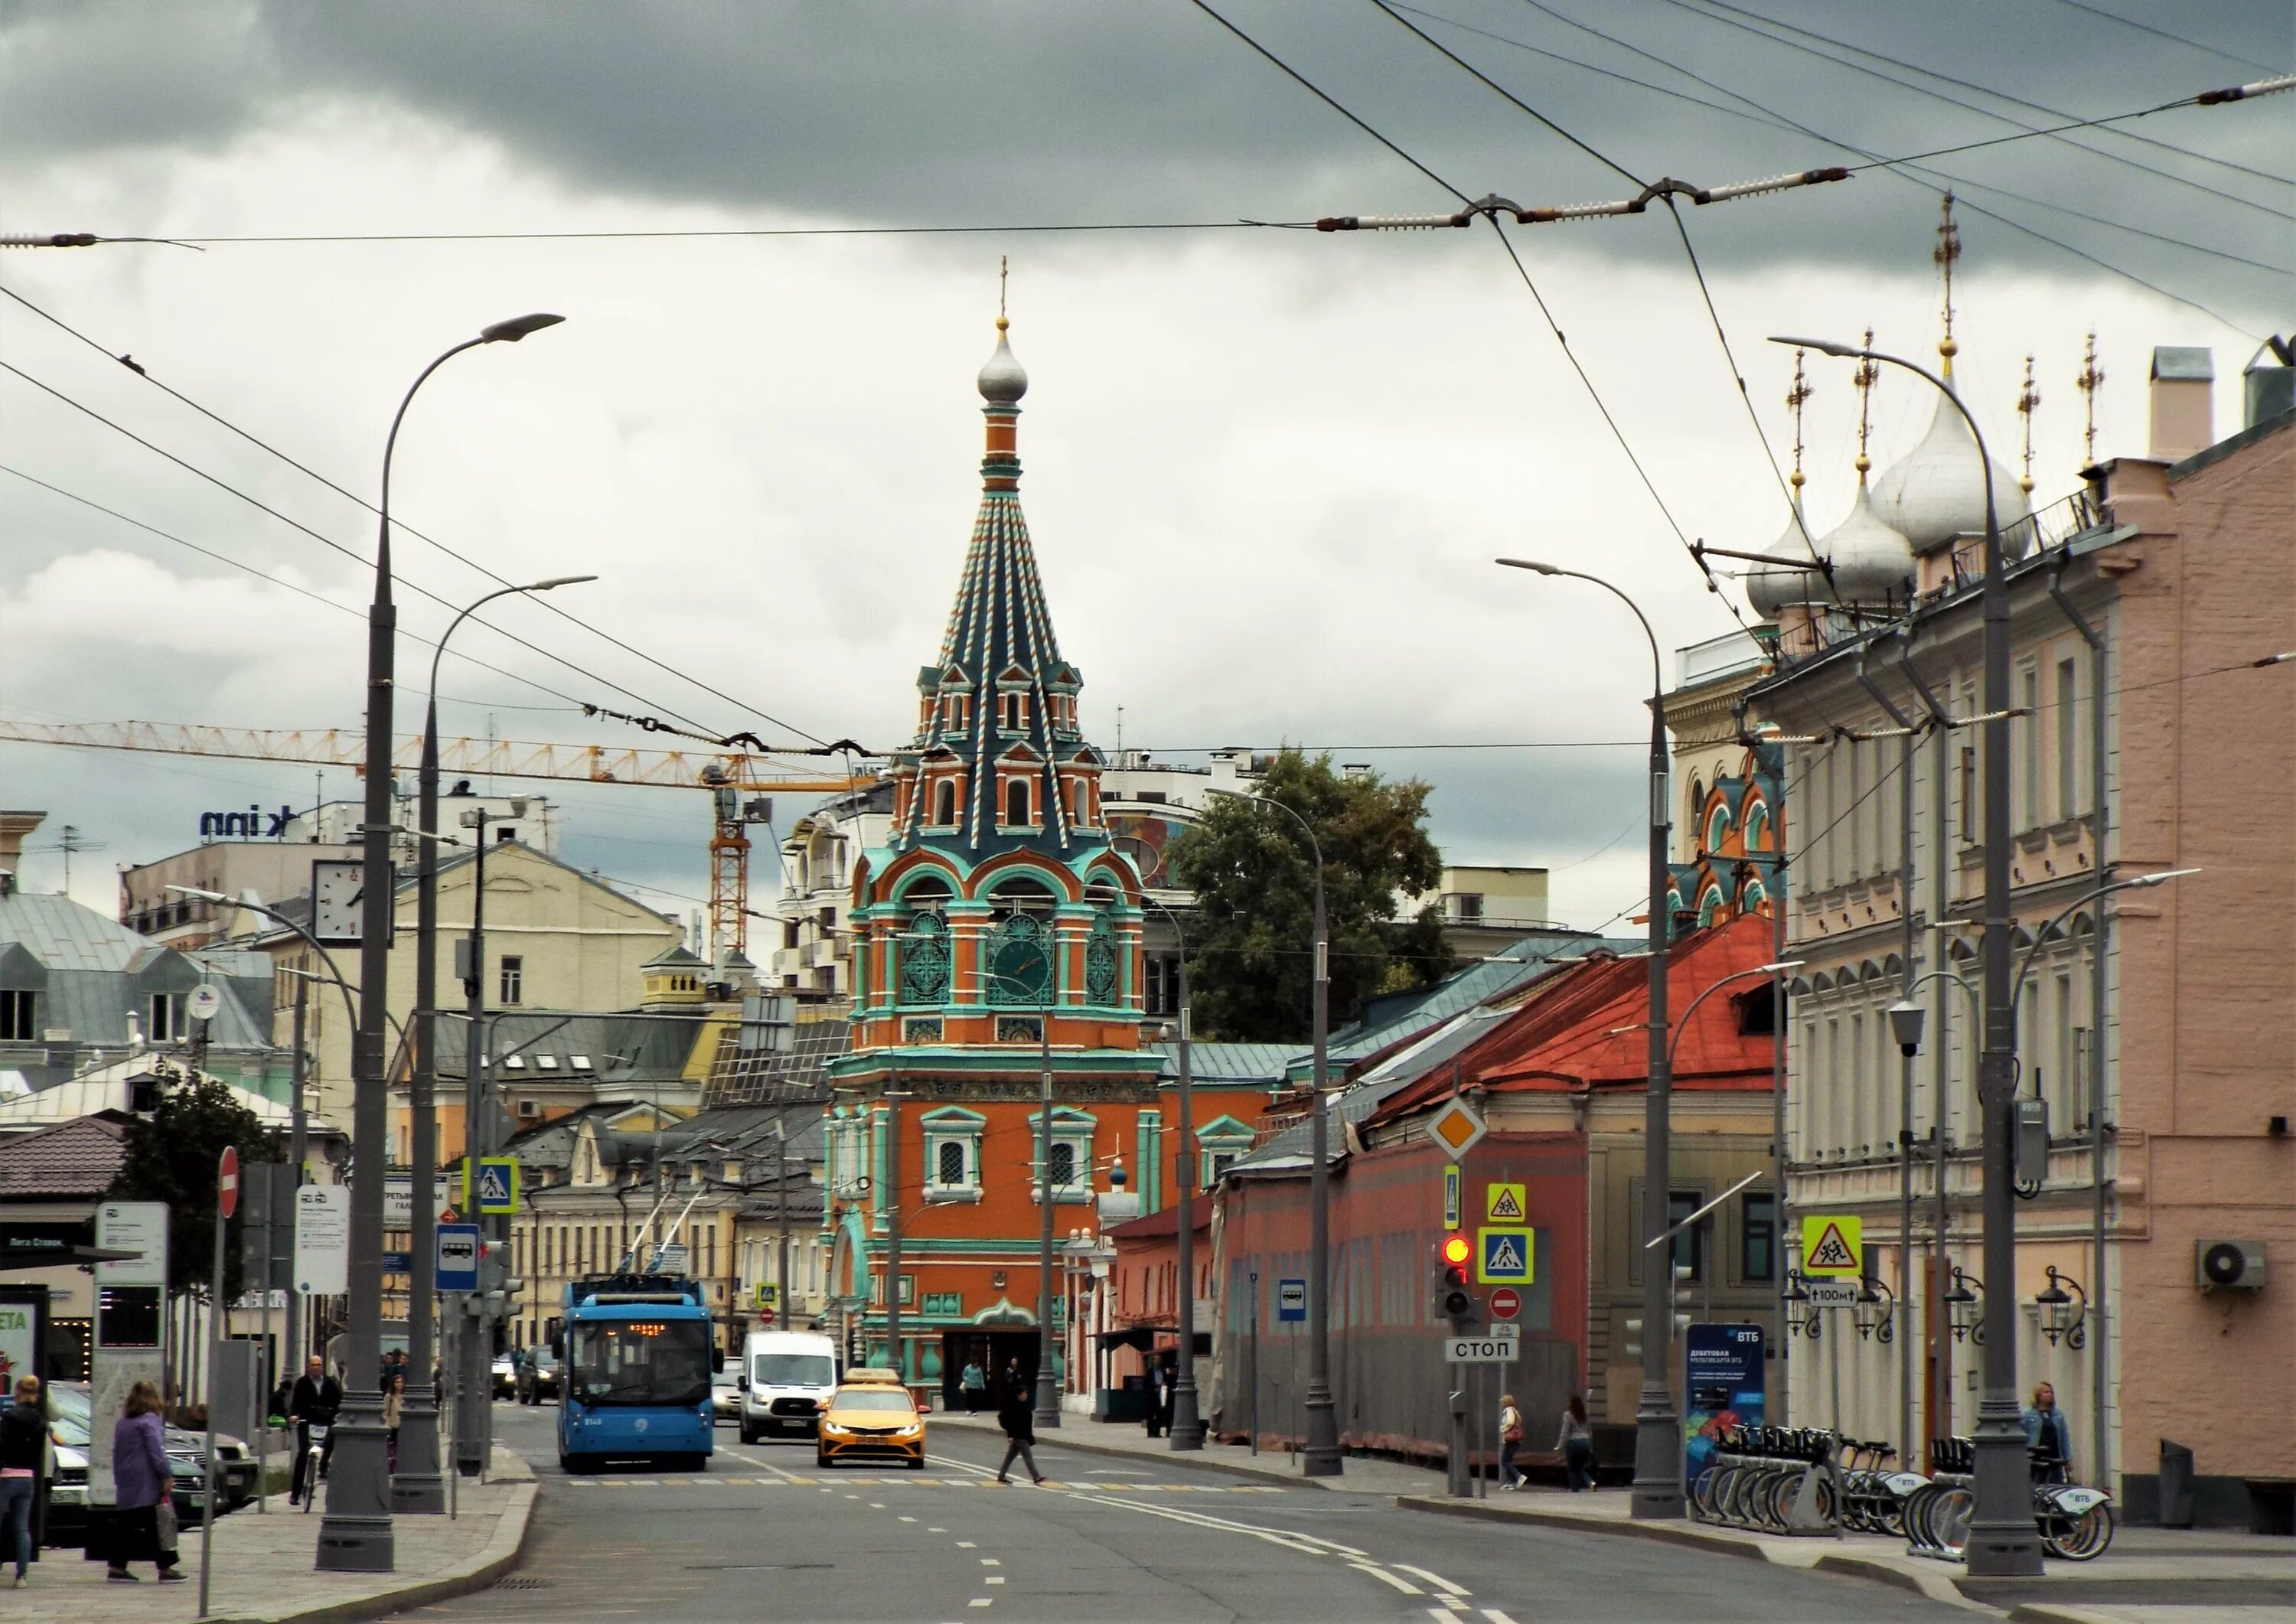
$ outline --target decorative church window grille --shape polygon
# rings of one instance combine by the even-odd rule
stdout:
[[[1087,942],[1086,956],[1086,988],[1088,1003],[1103,1006],[1112,1005],[1116,1000],[1119,980],[1118,946],[1117,931],[1105,915],[1095,924]]]
[[[937,914],[926,912],[916,915],[899,939],[900,994],[902,1003],[915,1005],[940,1004],[947,1001],[951,974],[951,956],[947,923]]]

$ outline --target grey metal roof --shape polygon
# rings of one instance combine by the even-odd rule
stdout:
[[[2154,380],[2214,381],[2213,351],[2208,347],[2158,346],[2152,350],[2151,376]]]
[[[1193,1081],[1279,1085],[1285,1079],[1287,1065],[1299,1051],[1297,1044],[1192,1041],[1190,1046],[1190,1070]],[[1147,1046],[1165,1056],[1164,1077],[1177,1079],[1178,1046],[1177,1042],[1159,1042]]]
[[[679,1081],[708,1013],[697,1006],[690,1020],[668,1020],[630,1013],[568,1014],[544,1010],[495,1013],[488,1018],[488,1044],[498,1075],[522,1082],[589,1081],[613,1089],[643,1089],[651,1080]],[[461,1012],[443,1012],[437,1075],[460,1082],[465,1075],[466,1021]],[[508,1067],[505,1059],[514,1052],[522,1064]]]
[[[0,897],[0,941],[20,941],[49,969],[126,973],[152,944],[130,928],[61,894],[12,892]]]

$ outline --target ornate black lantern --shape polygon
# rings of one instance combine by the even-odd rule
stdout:
[[[2040,1313],[2040,1329],[2054,1346],[2062,1341],[2076,1350],[2085,1347],[2086,1293],[2079,1283],[2050,1266],[2046,1269],[2047,1286],[2035,1299]]]
[[[1809,1308],[1809,1296],[1803,1284],[1804,1277],[1800,1270],[1789,1270],[1784,1298],[1787,1307],[1786,1336],[1790,1338],[1798,1333],[1807,1334],[1812,1341],[1819,1339],[1822,1316]]]
[[[1895,1294],[1886,1283],[1875,1276],[1861,1280],[1859,1295],[1853,1308],[1854,1321],[1861,1339],[1872,1339],[1886,1345],[1894,1340]]]
[[[1982,1295],[1983,1283],[1956,1266],[1953,1269],[1952,1285],[1944,1297],[1953,1335],[1956,1341],[1972,1340],[1981,1346],[1984,1341]]]

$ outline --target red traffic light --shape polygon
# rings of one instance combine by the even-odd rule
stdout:
[[[1458,1266],[1465,1264],[1472,1254],[1471,1243],[1464,1234],[1453,1233],[1446,1237],[1441,1245],[1441,1254],[1446,1264]]]

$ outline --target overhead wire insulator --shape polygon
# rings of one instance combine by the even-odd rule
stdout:
[[[1753,181],[1721,186],[1697,192],[1693,194],[1695,202],[1700,205],[1850,178],[1849,170],[1844,167],[1835,166],[1781,175]]]
[[[2193,99],[2196,105],[2213,105],[2296,89],[2296,75],[2281,75],[2240,86],[2201,93]]]
[[[1323,233],[1390,230],[1425,230],[1466,227],[1474,217],[1471,210],[1451,215],[1369,216],[1323,217],[1316,220],[1316,229]]]
[[[85,233],[47,234],[0,234],[0,249],[13,248],[74,248],[95,245],[100,240],[95,234]]]

